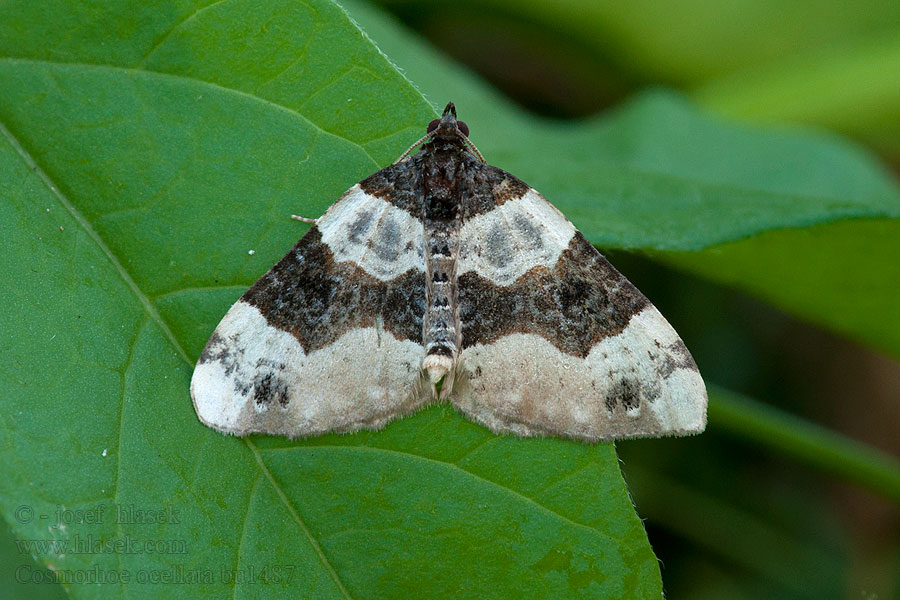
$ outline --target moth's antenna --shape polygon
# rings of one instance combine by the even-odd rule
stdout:
[[[424,142],[430,139],[434,134],[434,132],[429,132],[409,147],[393,164],[396,164],[403,161],[413,150]]]
[[[467,136],[459,132],[464,142],[478,157],[482,163],[487,163],[483,156],[475,145],[469,140]]]

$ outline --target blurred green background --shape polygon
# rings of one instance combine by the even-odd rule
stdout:
[[[900,173],[900,2],[768,1],[589,2],[582,0],[560,1],[417,2],[394,0],[380,3],[408,27],[481,76],[523,108],[542,117],[570,121],[602,113],[650,86],[680,89],[710,113],[776,128],[797,128],[838,132],[877,153],[896,178]],[[698,439],[618,442],[624,473],[660,564],[668,598],[900,598],[900,510],[895,502],[846,484],[714,426]],[[900,452],[900,367],[896,360],[787,315],[758,300],[663,266],[638,253],[612,252],[607,255],[678,327],[707,379],[897,456]],[[887,321],[885,328],[896,330],[900,324]]]

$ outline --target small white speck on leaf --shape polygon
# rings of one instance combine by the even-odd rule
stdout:
[[[253,255],[255,254],[255,250],[252,249],[248,251],[248,254],[252,256]]]
[[[106,448],[105,447],[101,454],[104,458],[105,456],[106,458],[108,449]]]

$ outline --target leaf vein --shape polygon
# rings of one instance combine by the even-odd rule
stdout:
[[[187,23],[195,18],[200,14],[216,6],[225,2],[227,0],[218,0],[206,6],[199,8],[188,15],[180,21],[174,24],[159,40],[138,62],[135,66],[135,68],[143,67],[149,59],[151,55],[157,51],[175,32],[183,27]]]
[[[301,517],[295,507],[275,480],[265,463],[259,449],[248,439],[244,437],[244,442],[253,453],[261,470],[292,517],[304,533],[338,588],[344,597],[352,600],[351,596],[341,581],[336,571],[325,555],[319,543]]]
[[[136,328],[136,333],[129,345],[129,354],[123,365],[121,376],[122,384],[122,391],[118,417],[119,425],[116,454],[116,474],[114,483],[113,500],[114,508],[119,506],[120,485],[122,468],[122,446],[125,435],[124,428],[124,415],[127,391],[127,376],[133,361],[136,347],[141,334],[147,325],[149,316]],[[118,539],[123,539],[122,522],[116,517],[116,531]],[[122,553],[116,552],[119,572],[122,572]],[[124,586],[124,582],[120,580],[119,587],[124,587],[125,596],[129,595],[129,586]]]
[[[7,139],[24,161],[40,178],[45,185],[83,230],[94,242],[110,263],[150,317],[159,325],[164,334],[183,359],[190,364],[190,360],[171,330],[149,299],[138,286],[132,277],[91,224],[53,182],[48,173],[38,165],[33,158],[4,124],[0,121],[0,132]]]
[[[370,451],[396,454],[411,458],[441,465],[452,470],[457,470],[476,479],[507,492],[577,528],[585,529],[609,539],[613,537],[588,524],[579,522],[557,511],[518,491],[466,469],[454,463],[414,454],[399,450],[365,446],[314,445],[316,446],[301,446],[273,448],[257,450],[264,453],[305,450],[327,449],[349,451]]]
[[[244,516],[241,535],[236,554],[234,572],[239,573],[244,543],[247,533],[247,527],[249,520],[253,499],[259,484],[261,472],[261,468],[257,468],[257,472],[249,493],[247,507]],[[236,576],[232,578],[233,587],[232,598],[236,598],[239,578]]]

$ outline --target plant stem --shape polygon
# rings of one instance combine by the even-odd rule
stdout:
[[[746,439],[750,439],[815,468],[874,492],[900,505],[900,460],[863,443],[767,405],[714,385],[709,385],[710,401],[708,414],[711,427],[724,430]]]

